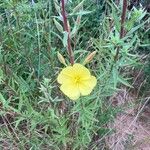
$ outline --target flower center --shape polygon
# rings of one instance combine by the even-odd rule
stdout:
[[[81,77],[77,76],[75,78],[75,83],[78,84],[81,82],[80,78]]]

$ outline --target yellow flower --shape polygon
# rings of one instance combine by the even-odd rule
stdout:
[[[81,96],[85,96],[90,94],[95,86],[96,86],[97,81],[95,77],[91,75],[88,69],[82,65],[77,63],[72,66],[68,66],[62,70],[58,76],[57,80],[61,85],[60,90],[71,99],[74,100],[78,99]]]

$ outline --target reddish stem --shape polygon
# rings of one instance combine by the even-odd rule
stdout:
[[[67,21],[66,13],[65,8],[65,4],[64,0],[61,0],[62,8],[62,14],[63,20],[64,30],[68,33],[67,46],[67,50],[70,58],[70,62],[72,66],[74,63],[74,58],[72,49],[71,45],[71,41],[69,29]]]
[[[120,39],[122,39],[123,38],[125,33],[124,24],[126,19],[127,5],[127,0],[123,0],[123,6],[121,18],[121,24],[120,35]],[[114,61],[116,62],[117,61],[120,49],[121,48],[117,47],[116,56],[115,54]]]
[[[121,26],[120,35],[120,39],[124,37],[125,30],[124,29],[124,25],[126,17],[127,5],[127,0],[124,0],[123,3],[123,7],[121,19]]]

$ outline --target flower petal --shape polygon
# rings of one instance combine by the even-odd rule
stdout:
[[[71,79],[73,75],[73,71],[74,71],[72,66],[67,66],[67,67],[63,69],[60,73],[57,78],[58,83],[63,84],[63,83],[67,84],[68,82],[68,85],[71,81]]]
[[[81,84],[79,84],[79,88],[81,95],[86,96],[84,95],[89,95],[92,91],[93,89],[96,85],[97,81],[95,77],[93,76],[91,76],[90,79],[86,80],[83,80]]]
[[[92,89],[96,86],[97,82],[97,80],[95,76],[90,76],[92,77],[88,80],[87,80],[86,84],[87,82],[88,86],[89,84]]]
[[[91,75],[90,76],[90,72],[87,68],[80,64],[77,63],[73,65],[74,70],[76,75],[80,76],[82,79],[89,79]]]
[[[78,86],[75,84],[62,84],[60,88],[61,91],[71,99],[73,100],[77,100],[80,96],[80,92]]]

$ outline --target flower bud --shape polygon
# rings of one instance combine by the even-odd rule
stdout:
[[[85,0],[84,0],[78,4],[73,10],[73,14],[78,12],[83,9],[83,4]]]
[[[67,65],[63,56],[58,52],[57,51],[57,56],[59,61],[66,66],[67,66]]]
[[[69,21],[67,21],[68,27],[68,31],[70,34],[70,25]]]
[[[60,13],[60,8],[59,4],[57,0],[54,0],[54,5],[57,12]]]
[[[90,62],[94,57],[96,53],[96,51],[94,51],[88,55],[85,59],[83,63],[84,65]]]
[[[54,18],[53,21],[54,19],[54,23],[59,32],[63,33],[63,28],[59,22]]]
[[[81,16],[79,14],[76,20],[76,24],[79,25],[81,21]]]

